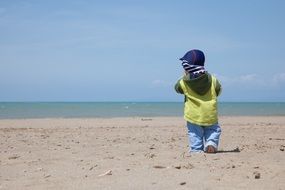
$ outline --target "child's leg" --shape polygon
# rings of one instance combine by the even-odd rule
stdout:
[[[203,138],[204,133],[204,129],[201,126],[193,124],[189,122],[187,122],[188,134],[190,148],[190,152],[198,152],[203,151],[204,147]]]
[[[211,153],[216,152],[218,148],[219,140],[221,133],[221,129],[219,125],[217,124],[215,124],[211,126],[204,127],[205,137],[205,151]]]

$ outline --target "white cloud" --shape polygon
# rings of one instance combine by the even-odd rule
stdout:
[[[279,87],[285,83],[285,73],[278,73],[270,77],[265,76],[257,74],[248,74],[237,76],[227,76],[223,75],[215,74],[218,79],[219,79],[223,86],[232,86],[251,87],[257,88],[260,87]]]
[[[168,87],[172,85],[172,83],[168,82],[165,81],[160,79],[155,79],[157,80],[154,80],[151,82],[152,86],[158,87],[156,86]]]
[[[246,74],[248,75],[243,75],[237,78],[239,79],[243,82],[254,82],[258,80],[258,75],[256,74]]]
[[[276,83],[284,83],[285,81],[285,73],[280,73],[273,76],[273,82]]]

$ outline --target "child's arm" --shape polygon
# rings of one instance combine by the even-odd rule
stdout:
[[[217,79],[216,82],[216,84],[215,89],[217,97],[218,96],[221,94],[222,88],[220,83]]]
[[[180,85],[180,80],[182,80],[182,78],[180,78],[175,85],[175,91],[180,94],[184,94],[182,89]]]

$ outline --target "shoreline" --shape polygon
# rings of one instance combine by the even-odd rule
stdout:
[[[69,126],[73,127],[82,121],[84,128],[84,124],[92,124],[92,126],[96,126],[96,124],[102,124],[106,125],[111,126],[115,124],[117,126],[132,125],[136,126],[148,123],[154,126],[171,125],[178,125],[182,123],[185,124],[186,122],[183,117],[173,116],[164,116],[144,117],[137,116],[133,117],[112,117],[108,118],[94,117],[88,117],[82,118],[78,117],[72,118],[31,118],[9,119],[0,119],[0,128],[4,128],[6,124],[6,126],[10,127],[26,125],[30,125],[29,127],[36,125],[42,125],[40,126],[51,127],[45,124],[51,124],[46,122],[50,122],[62,124],[64,125],[65,122],[73,122]],[[277,123],[281,124],[285,123],[285,117],[281,116],[219,116],[219,123],[221,126],[225,124],[230,125],[236,125],[240,123],[242,124],[245,119],[247,124],[251,124],[263,122],[272,123]]]

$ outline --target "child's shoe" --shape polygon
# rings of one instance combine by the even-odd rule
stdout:
[[[216,153],[217,151],[215,147],[211,145],[209,145],[208,147],[207,145],[205,152],[208,153]]]

